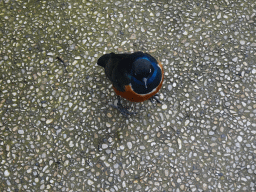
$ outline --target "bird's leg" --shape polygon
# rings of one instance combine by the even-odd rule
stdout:
[[[158,103],[162,104],[162,102],[155,96],[159,96],[159,94],[156,94],[150,98],[150,100],[153,104],[153,100],[154,100]]]
[[[110,105],[113,107],[119,110],[119,112],[123,115],[127,117],[129,115],[133,115],[137,113],[133,112],[129,112],[127,109],[129,108],[127,107],[123,107],[121,103],[121,99],[119,95],[118,97],[118,101],[117,106],[113,105]]]
[[[68,73],[67,69],[65,68],[67,68],[66,64],[60,57],[56,57],[56,59],[60,61],[64,66],[65,72]]]
[[[123,107],[121,103],[121,97],[119,95],[118,98],[117,106],[121,108],[125,108],[128,109],[128,107]]]

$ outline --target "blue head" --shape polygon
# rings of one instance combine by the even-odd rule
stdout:
[[[160,83],[162,75],[160,67],[158,65],[157,61],[152,59],[148,57],[141,57],[139,58],[133,62],[132,68],[132,72],[131,85],[134,91],[140,94],[145,94],[150,92],[157,87],[158,84]]]

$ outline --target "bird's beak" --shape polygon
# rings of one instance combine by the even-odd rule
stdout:
[[[145,84],[146,90],[147,88],[147,78],[144,78],[142,79]]]

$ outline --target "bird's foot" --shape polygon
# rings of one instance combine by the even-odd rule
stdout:
[[[159,96],[159,94],[156,94],[150,98],[150,100],[153,104],[153,100],[154,100],[158,103],[163,104],[156,96]]]
[[[111,105],[112,107],[117,109],[120,113],[126,117],[130,116],[128,115],[133,115],[137,113],[133,112],[126,110],[129,108],[125,107],[121,106],[123,105],[118,105],[116,106],[112,104]]]
[[[137,113],[135,112],[128,111],[129,107],[126,107],[122,106],[120,99],[120,97],[118,97],[118,101],[117,106],[112,104],[111,105],[112,107],[117,109],[120,113],[126,117],[128,117],[128,115],[134,115]]]

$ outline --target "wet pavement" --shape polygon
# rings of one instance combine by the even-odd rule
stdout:
[[[125,1],[97,0],[39,1],[33,0],[26,2],[21,1],[1,0],[0,5],[0,71],[0,191],[102,191],[106,192],[127,191],[256,191],[256,185],[256,82],[256,1],[177,1],[151,1],[147,0]],[[142,103],[134,103],[122,100],[123,105],[128,106],[136,115],[125,117],[110,105],[117,103],[117,98],[102,68],[96,65],[97,59],[103,54],[111,52],[119,53],[137,51],[148,52],[164,65],[165,77],[159,98],[163,103],[162,105],[146,101]]]

